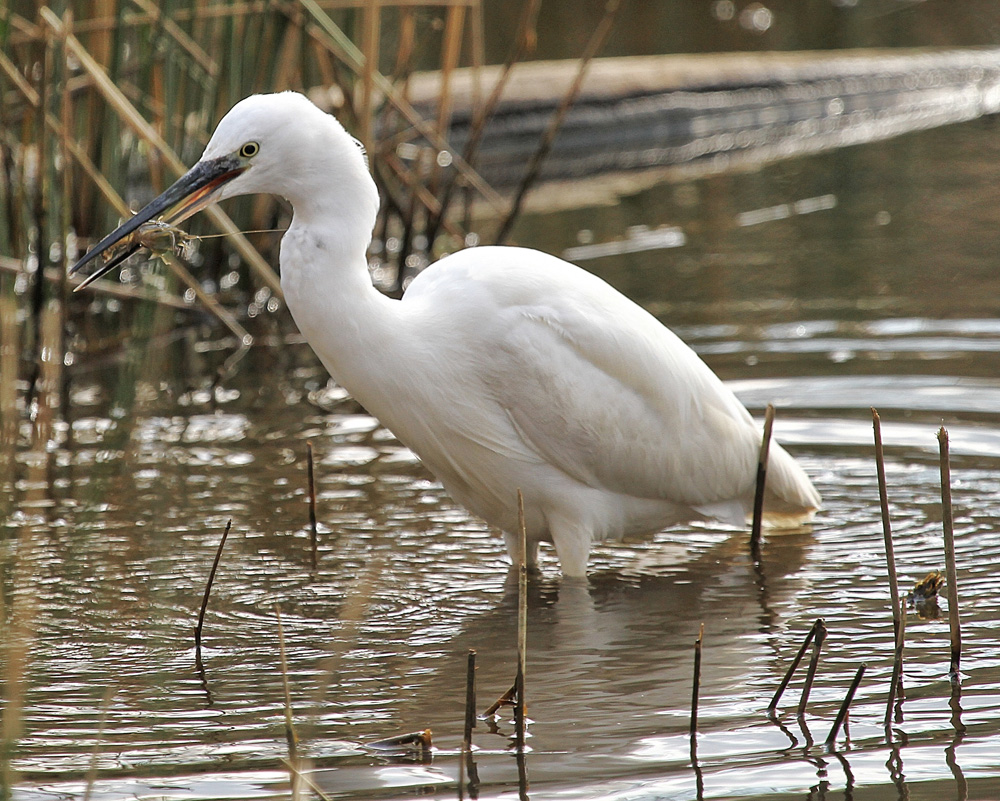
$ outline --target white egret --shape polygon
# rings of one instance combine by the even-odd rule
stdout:
[[[176,183],[101,242],[73,267],[74,271],[158,215],[174,223],[217,201],[254,192],[286,197],[294,211],[280,246],[281,285],[295,322],[333,378],[421,459],[456,501],[504,533],[512,557],[516,554],[517,490],[523,493],[530,565],[535,566],[539,541],[552,541],[565,575],[584,576],[593,543],[655,532],[678,522],[711,518],[743,526],[752,507],[760,431],[738,399],[688,346],[655,318],[593,274],[543,252],[513,247],[471,247],[443,258],[418,274],[399,301],[383,295],[372,285],[366,256],[380,200],[361,148],[336,120],[297,92],[247,97],[223,117],[198,163]],[[821,499],[799,464],[775,442],[770,449],[765,516],[770,523],[797,525],[810,519]],[[115,259],[98,269],[91,279],[114,267]]]

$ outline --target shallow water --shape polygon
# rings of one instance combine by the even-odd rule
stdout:
[[[996,635],[1000,557],[1000,336],[997,258],[1000,156],[994,123],[989,119],[697,180],[665,181],[605,206],[526,217],[517,241],[558,253],[582,245],[628,239],[631,226],[679,228],[661,247],[580,261],[652,310],[701,353],[757,415],[771,402],[779,408],[775,434],[802,461],[826,501],[813,530],[769,539],[759,570],[750,563],[745,534],[707,525],[670,529],[650,541],[597,548],[587,586],[561,581],[551,550],[530,590],[527,668],[531,745],[525,764],[531,798],[1000,798],[1000,642]],[[157,347],[136,341],[115,360],[77,364],[71,386],[71,427],[54,421],[50,444],[33,450],[29,425],[8,448],[3,531],[5,640],[28,644],[22,735],[12,762],[18,799],[93,798],[286,798],[289,794],[276,608],[280,606],[292,702],[303,752],[314,761],[314,781],[331,797],[456,797],[467,649],[477,650],[480,711],[513,680],[516,601],[501,539],[454,505],[412,456],[328,380],[304,345],[255,349],[218,388],[206,390],[204,378],[225,355],[184,336]],[[943,422],[950,432],[963,644],[961,694],[951,694],[947,619],[907,618],[905,694],[887,743],[883,722],[892,660],[892,628],[871,439],[870,406],[881,409],[898,568],[904,592],[929,571],[943,568],[937,430]],[[511,724],[506,714],[493,734],[481,721],[474,736],[479,798],[517,798],[518,764],[508,749]],[[790,660],[817,617],[830,631],[805,717],[795,717],[802,678],[793,681],[773,721],[764,712]],[[436,750],[427,764],[376,756],[364,747],[376,739],[431,728]],[[192,629],[219,538],[228,519],[233,522],[204,625],[203,673],[196,671]],[[305,442],[315,447],[321,537],[318,568],[311,569],[305,490]],[[705,623],[697,760],[692,763],[688,734],[693,642]],[[868,667],[835,750],[822,746],[849,684],[862,662]]]

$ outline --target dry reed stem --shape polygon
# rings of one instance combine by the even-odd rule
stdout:
[[[28,680],[27,676],[30,654],[35,634],[38,599],[36,595],[37,572],[34,564],[39,547],[34,526],[24,525],[19,528],[12,565],[8,569],[12,588],[10,602],[5,612],[0,643],[0,654],[3,666],[3,680],[0,688],[0,788],[12,788],[17,782],[18,776],[14,756],[24,728],[23,713]]]
[[[438,101],[437,131],[442,139],[447,140],[450,125],[452,101],[451,94],[451,79],[454,69],[458,66],[461,50],[464,29],[466,8],[462,6],[451,6],[447,11],[442,49],[442,60],[440,72],[441,84]],[[440,176],[440,164],[435,158],[430,184],[432,193],[436,192]]]
[[[887,739],[891,741],[890,731],[893,708],[897,699],[903,701],[902,671],[906,621],[907,617],[905,598],[901,603],[898,611],[899,619],[899,626],[896,633],[893,668],[886,708],[884,723]]]
[[[230,0],[224,3],[196,4],[192,7],[171,9],[169,18],[175,22],[193,22],[203,24],[222,19],[232,20],[248,17],[256,17],[273,9],[275,5],[274,0]],[[102,34],[116,29],[146,27],[159,23],[163,18],[160,12],[152,12],[144,7],[142,12],[127,10],[118,15],[97,10],[98,16],[75,21],[70,29],[73,34]],[[20,15],[10,14],[8,18],[11,24],[12,32],[8,40],[11,45],[21,45],[41,38],[38,27]],[[457,5],[470,6],[477,5],[479,0],[382,0],[376,0],[380,6],[407,9],[431,6],[448,7]],[[321,6],[328,9],[360,9],[368,0],[322,0]]]
[[[525,195],[536,181],[542,166],[569,111],[578,96],[592,59],[603,47],[612,29],[614,21],[621,6],[621,0],[608,0],[604,15],[591,36],[579,62],[577,72],[571,85],[559,104],[539,142],[539,144],[519,185],[514,198],[496,237],[496,244],[502,244],[506,239],[520,213]]]
[[[307,441],[307,472],[311,551],[312,569],[316,569],[318,562],[318,539],[316,505],[316,495],[314,471],[314,455],[311,441]]]
[[[168,16],[164,14],[152,0],[133,0],[131,1],[148,15],[150,24],[155,26],[161,30],[167,35],[202,68],[209,77],[216,78],[220,72],[218,64],[177,24],[172,14]],[[67,30],[72,30],[72,26],[67,26]]]
[[[773,713],[776,709],[784,692],[791,680],[810,644],[817,635],[818,632],[822,627],[825,633],[825,626],[822,619],[817,619],[811,627],[798,651],[793,659],[771,701],[767,708],[768,713]]]
[[[762,440],[758,458],[753,512],[750,541],[751,555],[755,562],[759,562],[761,557],[760,545],[764,498],[766,487],[766,476],[769,457],[769,449],[772,433],[775,410],[773,404],[768,404],[766,412]]]
[[[516,751],[515,757],[518,770],[518,797],[519,801],[530,801],[528,793],[529,785],[526,762],[526,755],[523,749]]]
[[[469,752],[467,744],[463,741],[461,748],[458,770],[457,784],[458,796],[458,801],[464,801],[465,769],[465,764],[466,758]]]
[[[839,710],[825,744],[829,750],[834,747],[840,730],[847,718],[852,700],[867,668],[866,664],[862,664],[858,669]]]
[[[472,732],[476,725],[476,716],[475,712],[476,702],[476,653],[475,649],[469,649],[467,660],[466,687],[466,701],[463,740],[463,749],[471,748]]]
[[[818,619],[814,625],[815,635],[813,643],[813,650],[807,670],[797,710],[797,716],[804,717],[808,701],[817,670],[821,650],[827,634],[825,623],[822,619]]]
[[[692,740],[696,737],[701,674],[702,651],[704,631],[704,623],[700,623],[699,633],[694,645],[694,661],[691,706],[689,734]]]
[[[897,639],[900,626],[900,599],[891,528],[885,471],[884,454],[880,423],[880,417],[876,409],[872,408],[873,426],[875,446],[875,452],[884,540],[893,616],[894,635]]]
[[[279,652],[284,698],[284,720],[285,732],[289,753],[289,761],[293,764],[298,764],[298,737],[295,730],[294,725],[291,701],[287,659],[283,626],[280,609],[280,605],[275,604],[275,611],[278,627]],[[293,780],[293,793],[296,793],[296,784]]]
[[[373,111],[374,107],[374,76],[378,69],[378,63],[381,17],[381,4],[374,0],[365,0],[362,11],[362,36],[363,58],[361,76],[361,98],[358,104],[358,116],[361,127],[360,138],[368,153],[374,153]]]
[[[947,590],[949,606],[949,621],[951,645],[951,659],[949,673],[952,683],[960,683],[960,667],[962,643],[957,582],[957,571],[955,549],[953,513],[951,491],[949,439],[947,430],[942,426],[938,433],[940,453],[940,465],[942,508],[942,523],[943,527]]]
[[[518,620],[517,669],[515,678],[516,698],[514,712],[516,741],[518,752],[523,753],[525,744],[526,713],[525,683],[527,624],[527,547],[523,495],[519,488],[517,492],[518,508],[519,548],[518,583]]]
[[[14,294],[13,282],[6,278],[0,276],[0,445],[2,449],[0,461],[5,473],[14,466],[19,418],[18,407],[18,380],[21,340],[21,327],[17,324],[18,304]],[[0,593],[0,610],[2,610],[2,593]],[[5,616],[0,616],[0,621],[6,620]],[[1,507],[6,513],[6,506]]]
[[[117,211],[123,216],[132,214],[127,205],[110,183],[93,163],[82,147],[69,137],[66,126],[47,111],[44,115],[45,124],[62,139],[66,148]],[[200,283],[175,259],[168,254],[161,254],[161,258],[176,275],[188,286],[205,308],[217,317],[237,338],[244,349],[253,338],[220,303],[205,292]],[[35,93],[25,96],[29,103],[36,107],[41,107],[41,98]],[[8,62],[4,55],[0,52],[0,65],[7,66]],[[57,34],[64,35],[65,27],[55,28]],[[238,233],[238,229],[230,222],[231,227]],[[92,65],[101,70],[91,58]],[[111,286],[116,286],[109,282],[101,282]],[[75,279],[79,282],[86,279]],[[49,9],[42,9],[43,13]]]
[[[100,717],[86,777],[86,788],[82,801],[90,801],[98,772],[98,761],[100,753],[100,747],[103,740],[107,722],[108,710],[118,690],[116,686],[110,686],[105,689],[100,709]]]
[[[381,162],[384,166],[391,170],[411,194],[410,202],[419,201],[431,216],[443,215],[444,208],[441,202],[433,195],[429,189],[423,186],[415,172],[405,165],[394,152],[388,151],[382,155]],[[463,232],[452,224],[445,221],[442,224],[446,231],[460,239],[464,237]],[[401,209],[400,217],[413,217],[412,210],[405,214]],[[401,207],[403,204],[393,198],[397,205]]]
[[[484,103],[477,103],[462,157],[470,164],[474,162],[488,122],[496,110],[514,67],[533,47],[536,36],[535,27],[542,0],[525,0],[513,45],[506,59],[500,74],[489,95]],[[448,208],[456,185],[457,172],[446,183],[441,196],[441,208]],[[428,237],[432,242],[443,219],[443,215],[437,212],[428,223]],[[499,217],[504,210],[496,205],[495,210]],[[480,6],[480,24],[482,19]]]
[[[224,546],[231,528],[232,520],[230,519],[227,523],[218,547],[210,572],[203,597],[194,634],[196,649],[196,661],[200,666],[201,662],[201,638],[204,619],[211,591],[222,554]]]
[[[326,795],[322,789],[314,782],[310,775],[304,772],[297,766],[293,764],[288,760],[282,759],[283,764],[288,768],[290,772],[298,783],[299,791],[303,785],[314,793],[322,801],[332,801],[330,796]]]
[[[440,137],[432,124],[423,119],[387,77],[376,70],[371,73],[374,85],[417,131],[422,136],[438,151],[446,151],[451,154],[453,165],[482,196],[496,213],[502,213],[504,206],[502,198],[448,143]],[[315,22],[315,26],[307,26],[307,32],[323,43],[338,58],[359,76],[364,70],[364,55],[334,22],[315,0],[296,0],[309,14]]]

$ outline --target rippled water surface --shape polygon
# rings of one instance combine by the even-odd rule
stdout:
[[[769,402],[779,407],[775,431],[811,474],[826,503],[812,530],[769,539],[759,568],[752,566],[744,533],[705,525],[667,530],[648,542],[599,547],[586,587],[562,581],[550,550],[530,588],[527,667],[531,750],[524,765],[532,798],[685,799],[696,798],[1000,798],[1000,658],[998,576],[1000,569],[1000,211],[1000,151],[989,119],[703,179],[665,179],[612,205],[532,215],[516,231],[518,241],[554,252],[635,237],[637,226],[678,228],[666,246],[581,261],[675,327],[759,416]],[[277,611],[283,624],[291,699],[302,750],[313,761],[313,781],[331,797],[517,798],[519,791],[509,715],[476,729],[478,788],[457,788],[467,649],[477,651],[479,711],[512,683],[517,604],[501,540],[451,501],[408,451],[332,383],[304,345],[257,348],[214,390],[202,379],[228,353],[204,348],[209,332],[79,366],[72,381],[71,427],[55,422],[51,448],[32,451],[26,426],[5,481],[2,552],[8,566],[3,595],[10,636],[26,643],[25,666],[23,732],[12,760],[20,800],[89,798],[285,798],[289,795]],[[881,410],[897,562],[904,590],[943,563],[937,429],[943,422],[950,432],[963,648],[961,693],[951,692],[946,600],[939,620],[908,615],[904,700],[895,713],[889,743],[883,725],[892,660],[892,627],[872,445],[870,406]],[[805,716],[795,717],[802,677],[793,680],[774,720],[764,712],[790,660],[817,617],[830,630]],[[388,758],[365,747],[380,738],[431,728],[436,749],[428,762]],[[196,671],[192,630],[219,538],[228,520],[233,522],[205,620],[203,672]],[[320,533],[318,567],[311,567],[305,485],[306,442],[315,449]],[[693,763],[688,733],[694,638],[705,625],[697,754]],[[852,677],[867,664],[848,722],[833,750],[823,746]]]

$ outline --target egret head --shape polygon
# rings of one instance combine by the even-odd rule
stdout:
[[[378,197],[361,144],[347,133],[334,116],[324,113],[303,95],[292,92],[253,96],[240,101],[222,118],[199,161],[174,184],[101,241],[70,269],[72,274],[103,252],[112,248],[150,220],[159,219],[168,224],[176,224],[215,202],[233,196],[260,193],[277,194],[289,199],[297,213],[320,213],[336,217],[340,213],[358,217],[370,233],[378,205]],[[92,273],[77,290],[115,267],[141,246],[136,244]]]

